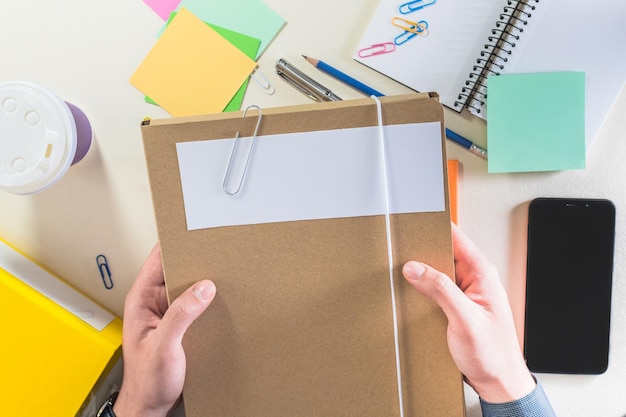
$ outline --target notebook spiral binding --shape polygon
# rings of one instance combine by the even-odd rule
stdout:
[[[486,104],[487,92],[486,82],[489,75],[499,75],[504,69],[507,62],[522,34],[536,6],[541,0],[508,0],[494,27],[473,67],[466,80],[465,85],[461,90],[453,106],[458,112],[466,108],[472,113],[482,116]]]

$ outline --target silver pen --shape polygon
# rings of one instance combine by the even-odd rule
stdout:
[[[320,84],[305,74],[283,59],[279,59],[276,64],[276,73],[287,82],[300,91],[315,101],[341,101],[342,99],[336,95],[329,89]]]

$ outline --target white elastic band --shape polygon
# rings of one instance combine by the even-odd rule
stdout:
[[[402,388],[402,378],[400,360],[397,312],[393,271],[394,267],[392,245],[391,234],[389,192],[387,168],[387,161],[385,149],[385,142],[382,115],[382,108],[380,100],[375,96],[370,96],[375,100],[377,107],[378,126],[380,142],[383,173],[383,178],[386,210],[385,211],[385,219],[388,259],[393,320],[394,340],[398,393],[400,417],[404,417],[404,412]]]

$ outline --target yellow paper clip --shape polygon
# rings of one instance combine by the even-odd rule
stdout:
[[[363,48],[358,51],[358,57],[364,58],[392,52],[395,50],[396,46],[393,42],[384,42],[380,43],[374,44],[368,47]]]
[[[402,4],[399,8],[399,12],[402,14],[408,14],[419,10],[436,3],[436,0],[432,0],[426,3],[424,0],[415,0]]]
[[[424,20],[417,22],[412,21],[401,17],[396,16],[392,18],[392,24],[397,27],[403,30],[420,35],[425,35],[428,27],[428,23]]]

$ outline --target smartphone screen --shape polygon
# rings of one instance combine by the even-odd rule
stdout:
[[[615,225],[615,207],[609,200],[540,198],[532,201],[529,208],[524,352],[529,369],[534,372],[577,374],[599,374],[605,372],[608,365],[611,298]]]

